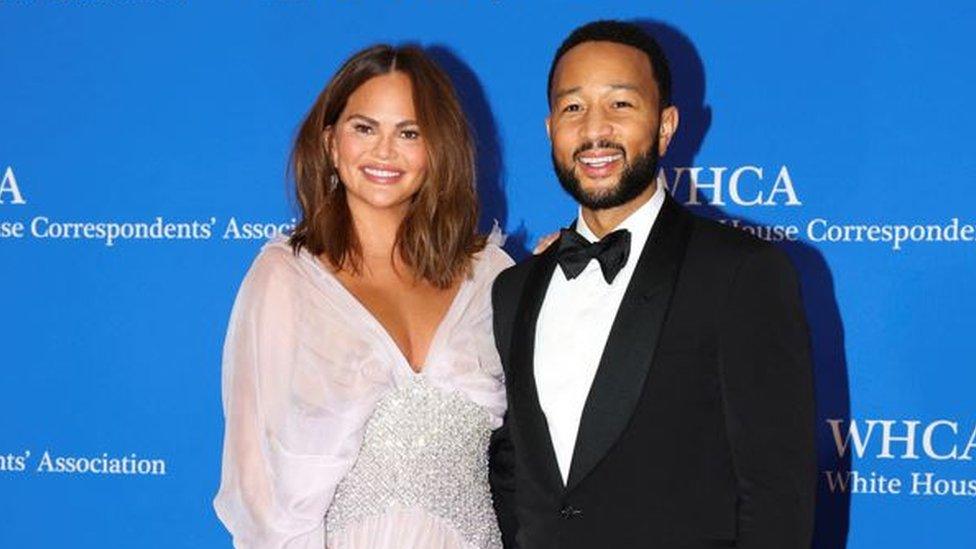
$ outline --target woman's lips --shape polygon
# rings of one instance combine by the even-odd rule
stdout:
[[[389,184],[397,182],[403,176],[404,172],[390,167],[380,166],[364,166],[359,169],[369,181],[380,184]]]

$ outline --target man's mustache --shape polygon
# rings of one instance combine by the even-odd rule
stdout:
[[[579,146],[573,153],[574,162],[578,160],[578,156],[582,153],[594,149],[615,149],[620,151],[626,159],[626,150],[621,144],[605,140],[599,141],[590,141]]]
[[[579,155],[593,149],[616,149],[622,153],[627,157],[627,150],[619,143],[615,143],[612,141],[589,141],[591,142],[584,143],[578,147],[573,152],[573,160],[577,159]]]

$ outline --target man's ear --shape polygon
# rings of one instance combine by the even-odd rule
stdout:
[[[679,113],[677,107],[672,105],[664,109],[661,114],[659,127],[658,140],[659,155],[664,156],[672,139],[675,134],[679,124]]]

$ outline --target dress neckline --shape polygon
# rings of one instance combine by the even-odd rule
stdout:
[[[416,369],[411,365],[404,352],[385,326],[376,317],[338,278],[331,270],[316,257],[302,249],[302,254],[315,265],[316,270],[331,284],[336,287],[340,296],[361,318],[366,324],[372,328],[372,332],[379,338],[393,357],[395,362],[408,374],[414,377],[424,376],[428,371],[432,363],[431,358],[435,356],[440,347],[447,326],[452,322],[463,296],[471,285],[473,277],[464,276],[451,302],[438,323],[426,350],[422,364]]]

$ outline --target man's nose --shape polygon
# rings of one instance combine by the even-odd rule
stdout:
[[[605,116],[595,109],[586,113],[581,130],[584,138],[590,141],[598,141],[603,140],[611,136],[613,132],[613,128]]]

